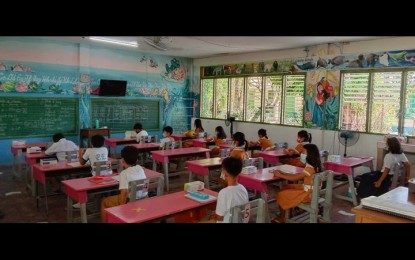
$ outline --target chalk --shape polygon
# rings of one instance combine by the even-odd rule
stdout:
[[[15,191],[11,192],[5,193],[5,196],[8,196],[16,194],[21,194],[21,191]]]
[[[342,210],[341,210],[339,211],[338,212],[338,213],[346,216],[353,216],[356,214],[352,213],[346,212]]]

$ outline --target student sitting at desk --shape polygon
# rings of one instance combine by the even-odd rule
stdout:
[[[100,135],[95,135],[91,137],[91,143],[93,147],[85,149],[86,148],[80,148],[79,153],[79,161],[81,165],[85,165],[88,161],[91,166],[94,165],[95,162],[100,161],[107,161],[108,159],[108,149],[102,146],[104,146],[105,140],[104,136]],[[95,171],[94,172],[93,168],[91,172],[94,177],[96,175]]]
[[[228,186],[220,191],[217,198],[217,204],[215,213],[212,214],[209,222],[215,221],[218,223],[230,223],[230,212],[231,208],[237,206],[242,205],[249,202],[248,195],[246,188],[242,185],[238,183],[237,178],[240,173],[242,169],[242,162],[238,159],[231,157],[226,157],[222,162],[222,171],[228,184]]]
[[[216,134],[217,135],[212,138],[205,140],[208,142],[215,142],[215,147],[211,149],[211,157],[215,157],[219,155],[220,151],[220,145],[224,143],[227,137],[225,132],[222,126],[217,126],[215,129]]]
[[[107,197],[102,199],[101,204],[101,218],[103,223],[106,223],[106,213],[104,209],[107,208],[125,204],[128,202],[128,194],[129,182],[142,179],[146,179],[146,174],[145,176],[144,169],[139,165],[137,165],[137,161],[139,153],[139,151],[136,147],[132,146],[125,146],[121,152],[121,163],[124,169],[120,174],[119,182],[119,186],[120,194]],[[147,196],[147,194],[143,194],[139,190],[137,193],[140,198]]]
[[[290,156],[298,156],[293,158],[289,158],[288,160],[282,161],[282,163],[291,165],[299,167],[305,167],[305,163],[301,161],[298,157],[302,152],[305,142],[311,143],[312,137],[311,133],[309,133],[304,130],[302,130],[298,132],[297,137],[297,146],[294,148],[289,148],[284,150],[287,155]]]
[[[148,136],[148,132],[144,130],[143,129],[142,125],[141,123],[137,123],[134,125],[134,129],[136,133],[136,140],[138,144],[140,142],[140,138],[143,136]]]
[[[272,141],[268,138],[267,133],[265,129],[259,129],[258,132],[259,141],[253,141],[249,142],[249,147],[261,146],[261,151],[266,151],[271,149],[274,148],[274,145]],[[253,151],[252,158],[259,157],[258,153],[254,153]]]
[[[73,142],[69,140],[66,140],[66,139],[62,133],[55,133],[52,138],[54,143],[45,151],[46,156],[47,155],[52,155],[56,154],[58,161],[65,161],[66,159],[66,152],[69,151],[78,151],[79,147]]]
[[[160,141],[160,147],[163,148],[166,142],[171,142],[175,141],[173,137],[171,136],[173,132],[173,128],[171,126],[167,126],[163,128],[163,137]]]
[[[383,165],[381,171],[377,171],[366,173],[361,176],[361,180],[359,186],[357,190],[359,197],[364,198],[370,196],[379,196],[387,192],[392,183],[392,179],[393,175],[398,173],[394,172],[394,165],[397,163],[403,163],[405,169],[406,175],[405,182],[407,182],[410,171],[410,164],[407,158],[403,152],[399,140],[395,137],[389,137],[386,142],[388,149],[389,153],[385,154]]]
[[[204,132],[204,128],[202,127],[202,123],[200,119],[196,119],[194,122],[195,129],[194,131],[190,130],[186,133],[186,136],[195,139],[193,138],[198,138],[198,136],[199,134]],[[188,139],[190,140],[186,140],[183,144],[183,147],[192,147],[193,145],[193,141],[192,139]]]

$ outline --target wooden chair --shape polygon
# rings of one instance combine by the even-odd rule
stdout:
[[[256,199],[248,203],[231,208],[230,213],[230,223],[269,223],[270,221],[269,217],[268,206],[266,202],[262,199]]]
[[[162,150],[166,150],[173,149],[182,148],[182,142],[178,141],[168,141],[170,142],[165,142],[162,148]]]
[[[202,133],[198,133],[196,137],[197,138],[207,138],[208,135],[207,132],[200,132]]]
[[[65,157],[66,161],[71,162],[78,161],[78,151],[66,151],[65,153]]]
[[[278,143],[275,143],[274,145],[275,149],[284,149],[288,148],[288,143],[286,142],[282,142]]]
[[[229,157],[231,152],[231,148],[226,148],[228,149],[220,149],[219,152],[219,157],[223,158],[228,157]]]
[[[139,143],[157,143],[158,139],[157,135],[151,135],[147,136],[141,136],[139,141],[141,142]]]
[[[313,179],[313,190],[311,194],[311,202],[307,203],[300,203],[297,207],[305,211],[305,212],[299,215],[290,218],[290,210],[285,211],[285,223],[318,223],[319,218],[325,222],[330,222],[330,211],[332,204],[333,175],[333,171],[326,171],[320,173],[314,174]],[[326,185],[325,189],[321,189],[321,182],[326,179]],[[323,215],[319,217],[319,207],[323,207]]]
[[[390,188],[390,190],[394,189],[399,186],[403,186],[405,184],[406,170],[404,166],[403,162],[395,162],[391,169],[392,172],[393,170],[392,182]]]
[[[164,177],[162,176],[157,176],[159,177],[155,177],[148,179],[144,179],[132,181],[129,182],[129,202],[132,202],[137,200],[137,191],[147,192],[152,189],[156,189],[157,191],[157,196],[159,196],[163,195],[164,189]]]
[[[243,167],[250,166],[254,166],[258,168],[256,169],[263,169],[263,159],[262,157],[258,157],[256,158],[250,158],[243,161]]]

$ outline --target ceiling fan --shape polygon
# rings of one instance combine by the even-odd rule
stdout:
[[[162,51],[166,51],[170,49],[168,45],[162,41],[165,39],[171,42],[172,41],[171,37],[161,36],[145,36],[147,37],[143,37],[144,42],[148,45],[158,50]]]

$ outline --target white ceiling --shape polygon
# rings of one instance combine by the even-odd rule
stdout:
[[[158,50],[145,42],[145,38],[150,38],[154,39],[154,37],[148,37],[134,36],[122,37],[102,36],[107,38],[130,41],[137,41],[139,44],[138,48],[121,46],[109,43],[100,43],[89,40],[88,37],[42,37],[44,38],[61,40],[80,43],[86,43],[96,45],[129,50],[140,52],[159,54],[179,57],[202,58],[231,54],[261,51],[272,50],[276,50],[298,48],[320,44],[340,42],[347,42],[378,39],[381,38],[389,38],[384,36],[289,36],[263,36],[259,37],[243,36],[219,36],[221,37],[211,36],[206,37],[204,36],[169,36],[161,37],[161,43],[167,46],[167,51],[162,51]]]

